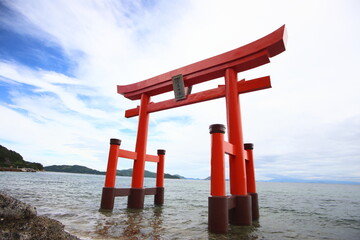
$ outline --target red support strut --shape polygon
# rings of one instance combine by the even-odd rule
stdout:
[[[228,128],[229,142],[234,145],[237,151],[235,155],[230,155],[230,193],[234,195],[247,195],[246,180],[245,163],[243,145],[243,140],[242,123],[241,119],[239,97],[237,87],[237,73],[233,69],[229,68],[225,70],[226,101],[227,121]]]
[[[246,152],[247,158],[246,165],[247,185],[248,192],[251,197],[252,205],[252,220],[258,220],[259,218],[259,212],[258,195],[256,192],[256,188],[255,171],[254,164],[253,151],[254,145],[251,143],[244,143],[244,148]]]
[[[229,219],[228,210],[228,197],[226,196],[225,185],[225,159],[224,140],[225,126],[221,124],[214,124],[209,127],[211,138],[211,190],[210,188],[211,195],[208,199],[208,228],[210,232],[217,233],[226,233],[228,230],[228,223]]]
[[[143,188],[144,175],[145,165],[146,150],[148,130],[149,119],[149,115],[147,109],[150,99],[149,95],[143,94],[141,97],[141,101],[139,119],[137,136],[136,147],[135,151],[137,154],[137,158],[134,162],[133,169],[132,188],[136,188],[140,189]]]
[[[158,153],[159,161],[157,164],[156,184],[156,187],[163,187],[164,185],[164,163],[165,153],[166,151],[162,149],[160,149],[156,152]]]
[[[121,149],[119,147],[122,141],[118,139],[110,139],[110,148],[109,153],[108,164],[105,181],[105,185],[103,189],[102,196],[101,205],[100,210],[112,210],[114,206],[114,201],[115,197],[120,196],[128,196],[128,208],[143,208],[144,200],[144,195],[154,195],[154,203],[157,205],[163,205],[164,201],[164,170],[165,150],[159,149],[157,155],[158,156],[145,154],[144,161],[157,162],[156,184],[156,188],[115,188],[116,173],[118,158],[120,157],[132,159],[136,160],[137,156],[137,153]],[[139,176],[133,174],[133,180]]]
[[[102,194],[101,207],[102,210],[112,210],[114,205],[115,191],[116,169],[117,169],[118,155],[119,149],[121,142],[121,140],[117,139],[110,139],[110,147],[108,161],[107,169],[106,173],[105,184]]]
[[[144,178],[146,151],[147,140],[149,119],[149,115],[147,111],[147,108],[150,101],[150,96],[142,93],[141,100],[139,119],[137,136],[136,147],[137,158],[135,160],[133,165],[132,186],[128,200],[128,208],[136,208],[141,209],[144,205],[145,189],[143,188]]]
[[[229,196],[226,196],[225,182],[225,165],[224,158],[225,154],[230,154],[230,162],[234,160],[239,151],[233,144],[224,141],[225,126],[221,124],[210,125],[211,143],[211,187],[210,191],[211,195],[208,199],[208,227],[210,232],[215,233],[226,233],[228,230],[228,224],[229,222],[234,225],[251,225],[252,221],[258,219],[259,215],[258,211],[257,194],[253,193],[244,195],[239,195],[233,194]],[[255,180],[253,171],[250,177],[253,181],[244,183],[252,190],[255,190]],[[245,149],[247,152],[247,158],[252,158],[252,152],[249,153],[251,144],[246,144]],[[245,170],[251,169],[249,164],[247,163],[247,169]],[[231,169],[234,165],[230,166],[230,174],[233,169]]]
[[[211,190],[210,192],[211,196],[226,196],[225,183],[225,170],[224,139],[225,127],[221,124],[215,124],[210,126],[211,142]]]
[[[159,161],[157,164],[156,184],[156,192],[154,200],[154,203],[157,205],[163,205],[164,201],[164,166],[165,150],[160,149],[156,152],[158,153]]]
[[[107,170],[106,175],[105,183],[105,187],[114,188],[115,186],[116,177],[116,173],[118,158],[118,153],[121,142],[121,140],[117,139],[110,139],[110,146],[108,162]]]
[[[243,144],[243,137],[241,115],[237,84],[237,73],[234,69],[228,68],[225,72],[226,100],[227,120],[229,135],[229,142],[234,145],[236,150],[234,155],[230,155],[230,160],[229,164],[230,170],[230,192],[236,201],[236,207],[230,210],[230,223],[236,225],[251,225],[252,221],[251,202],[251,197],[247,193],[246,171]]]

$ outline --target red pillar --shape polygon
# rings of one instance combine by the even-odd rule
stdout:
[[[259,219],[259,210],[258,199],[258,195],[256,191],[256,186],[255,171],[254,164],[253,151],[254,145],[251,143],[244,143],[244,148],[247,153],[246,169],[247,179],[247,185],[248,193],[250,194],[252,202],[252,220],[255,220]]]
[[[248,193],[256,193],[255,171],[254,169],[253,150],[253,144],[249,143],[245,143],[247,144],[244,144],[244,148],[247,153],[246,169],[247,179],[247,185]]]
[[[224,140],[225,126],[221,124],[214,124],[209,127],[211,138],[211,195],[208,199],[208,228],[210,232],[215,233],[226,233],[228,230],[229,215],[228,204],[228,197],[226,196],[225,181],[225,162]]]
[[[156,184],[156,187],[163,187],[164,185],[164,166],[165,150],[159,149],[158,149],[157,153],[159,158],[159,162],[157,164]]]
[[[118,153],[119,147],[121,143],[121,140],[117,139],[110,139],[110,145],[108,161],[107,169],[106,174],[105,183],[102,194],[101,207],[99,207],[103,210],[112,210],[114,205],[115,191],[116,172],[117,168],[118,157]]]
[[[227,121],[229,142],[235,146],[236,150],[236,155],[231,155],[229,164],[230,170],[230,190],[231,194],[236,195],[245,195],[247,194],[245,165],[243,143],[242,120],[241,122],[240,106],[238,93],[237,88],[237,74],[235,70],[228,68],[225,72],[226,99]]]
[[[136,146],[137,159],[134,161],[133,170],[132,184],[132,188],[143,188],[144,177],[145,163],[146,149],[148,132],[149,116],[147,110],[150,99],[150,96],[143,94],[141,97],[141,101],[139,113],[139,119]]]
[[[246,170],[244,154],[242,125],[241,116],[240,105],[237,86],[237,72],[231,68],[225,69],[225,91],[227,115],[227,120],[229,141],[236,148],[235,155],[229,155],[230,179],[230,192],[235,199],[235,207],[231,209],[229,215],[231,224],[238,225],[251,225],[252,221],[251,198],[247,193]]]
[[[163,205],[164,201],[164,165],[165,151],[166,150],[158,149],[157,153],[159,158],[159,162],[157,164],[156,183],[156,193],[154,199],[154,203],[157,205]]]
[[[139,119],[136,146],[137,159],[134,162],[133,169],[132,182],[132,186],[130,194],[128,198],[128,208],[143,208],[144,203],[145,189],[143,188],[144,178],[145,162],[147,139],[148,133],[149,115],[147,111],[148,105],[150,101],[150,96],[142,93],[139,114]]]
[[[107,169],[106,174],[105,183],[105,187],[115,187],[116,176],[116,172],[118,159],[118,152],[120,144],[121,144],[121,140],[117,139],[110,139],[110,145],[108,161]]]
[[[225,161],[224,140],[225,126],[221,124],[214,124],[210,126],[211,142],[211,196],[226,196],[225,183]]]

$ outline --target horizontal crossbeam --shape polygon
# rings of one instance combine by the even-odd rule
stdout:
[[[119,149],[118,152],[118,157],[130,159],[136,159],[137,157],[137,153],[135,152],[125,150],[121,149]]]
[[[224,152],[230,155],[235,155],[235,150],[234,145],[228,142],[224,141],[223,146],[224,148]]]
[[[161,102],[155,103],[151,103],[148,105],[147,112],[150,113],[164,110],[192,104],[205,101],[217,99],[225,96],[225,85],[220,85],[219,87],[214,89],[208,90],[201,92],[188,95],[186,100],[178,101],[174,99],[166,100]],[[238,82],[238,93],[240,94],[259,90],[271,88],[270,76],[267,76],[247,81],[243,80]],[[139,107],[131,109],[125,111],[125,117],[130,118],[139,115]]]
[[[120,157],[130,159],[136,160],[137,158],[137,153],[135,152],[124,150],[123,149],[119,149],[118,152],[118,157]],[[146,154],[145,159],[145,161],[154,162],[159,162],[159,156]]]
[[[172,81],[172,77],[181,74],[183,75],[185,87],[189,86],[224,76],[225,69],[229,68],[233,68],[236,72],[240,72],[254,68],[270,62],[269,58],[277,55],[285,50],[286,33],[285,25],[272,33],[262,38],[251,43],[236,49],[183,67],[157,76],[143,81],[127,85],[118,85],[117,89],[118,93],[123,95],[127,98],[133,100],[140,99],[142,94],[152,96],[164,93],[173,90]]]
[[[145,161],[154,162],[159,162],[159,157],[155,155],[150,155],[146,154],[145,159]]]

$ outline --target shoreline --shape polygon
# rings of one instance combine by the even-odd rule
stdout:
[[[0,171],[16,172],[37,172],[39,171],[31,168],[12,168],[4,167],[0,167]]]
[[[43,216],[38,216],[37,213],[36,208],[17,199],[1,191],[0,192],[0,239],[6,240],[17,239],[53,239],[55,238],[61,240],[79,240],[79,238],[65,231],[62,223],[56,220]]]

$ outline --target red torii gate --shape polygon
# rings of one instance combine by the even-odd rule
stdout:
[[[237,79],[237,73],[251,69],[270,62],[269,58],[278,55],[285,50],[286,34],[285,25],[270,34],[249,44],[225,53],[183,67],[137,83],[117,87],[118,93],[131,100],[140,100],[140,106],[125,111],[125,118],[139,116],[138,128],[135,152],[120,149],[121,140],[117,139],[110,139],[110,149],[106,177],[101,200],[101,209],[112,210],[114,205],[114,197],[119,196],[128,196],[128,208],[144,208],[144,195],[155,195],[155,204],[164,204],[164,162],[165,150],[158,150],[157,156],[146,154],[149,119],[149,113],[173,108],[224,97],[226,98],[227,125],[228,131],[228,142],[224,140],[225,126],[221,124],[210,125],[211,143],[211,195],[209,199],[209,232],[222,233],[227,232],[229,223],[236,225],[251,225],[251,221],[259,219],[258,200],[256,190],[253,157],[253,144],[244,144],[242,129],[239,94],[271,88],[270,77],[268,76],[246,81]],[[115,184],[117,161],[119,157],[134,159],[131,188],[115,188]],[[156,188],[143,188],[144,179],[145,161],[157,162]],[[225,77],[225,85],[219,85],[217,88],[191,94],[191,86],[220,77]],[[175,99],[154,103],[150,101],[150,97],[170,91],[175,91]],[[225,185],[225,153],[229,155],[230,181],[230,196],[226,196]]]

